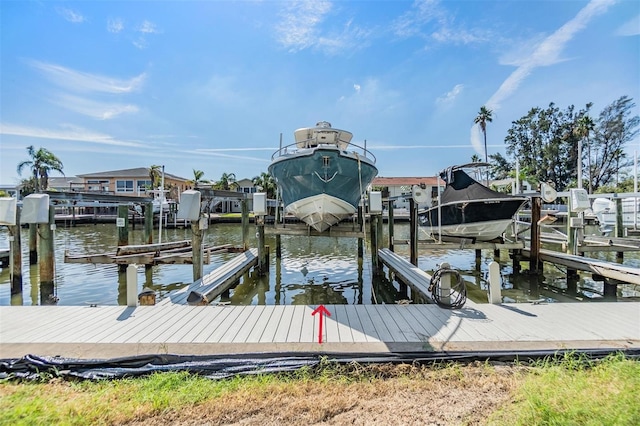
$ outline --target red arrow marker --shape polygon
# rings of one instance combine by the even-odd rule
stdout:
[[[318,343],[322,345],[323,327],[323,323],[324,315],[331,316],[330,312],[323,306],[325,305],[319,305],[311,314],[311,315],[315,315],[316,313],[320,313],[319,322],[319,328]]]

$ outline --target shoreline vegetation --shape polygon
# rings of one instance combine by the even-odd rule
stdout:
[[[37,381],[23,381],[11,378],[0,381],[0,424],[22,425],[43,424],[213,425],[232,424],[356,424],[521,425],[579,424],[584,425],[640,425],[640,360],[617,352],[597,361],[578,353],[568,353],[530,362],[502,363],[493,362],[416,364],[337,364],[324,359],[318,366],[285,373],[238,376],[230,379],[214,380],[188,373],[162,372],[139,378],[95,381],[65,380],[48,373],[42,373]]]

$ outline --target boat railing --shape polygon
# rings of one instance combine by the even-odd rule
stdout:
[[[310,140],[309,146],[302,148],[299,147],[299,142],[297,142],[281,147],[273,153],[271,157],[272,161],[279,157],[300,152],[304,152],[306,149],[310,149],[318,147],[320,145],[324,145],[333,146],[337,148],[337,145],[333,143],[327,144],[318,144],[314,141],[312,145]],[[351,152],[358,154],[362,153],[364,157],[372,160],[374,164],[376,162],[376,158],[374,154],[366,148],[353,143],[348,143],[348,147],[354,147],[360,151],[352,150]],[[341,151],[346,153],[349,151],[343,150]]]

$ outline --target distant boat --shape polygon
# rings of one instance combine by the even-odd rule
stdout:
[[[444,190],[440,196],[440,204],[436,203],[431,207],[418,212],[419,223],[435,238],[441,237],[458,239],[463,238],[475,241],[491,241],[500,237],[512,221],[514,216],[524,205],[528,198],[520,196],[514,196],[494,191],[475,180],[463,170],[467,169],[490,166],[486,163],[472,163],[463,165],[449,167],[440,174],[446,185]]]
[[[600,226],[600,231],[606,234],[613,232],[615,229],[617,212],[616,203],[613,199],[601,197],[593,200],[592,205],[593,214],[597,219]],[[640,225],[640,197],[621,198],[622,216],[622,223],[624,227],[634,227]]]
[[[356,213],[362,195],[378,172],[375,166],[375,157],[366,149],[351,143],[352,132],[332,128],[330,122],[320,121],[313,127],[297,129],[294,133],[295,143],[281,148],[273,154],[271,163],[268,170],[275,180],[281,195],[286,211],[321,232]],[[360,151],[349,150],[355,147]]]

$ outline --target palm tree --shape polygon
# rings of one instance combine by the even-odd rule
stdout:
[[[44,148],[40,148],[36,151],[32,145],[26,148],[30,158],[31,159],[19,163],[17,167],[17,172],[21,175],[22,171],[25,167],[29,167],[32,172],[36,192],[45,191],[48,187],[48,179],[50,171],[54,170],[64,175],[62,162],[51,152]]]
[[[151,184],[152,188],[150,189],[154,189],[159,188],[160,184],[161,186],[162,170],[162,166],[158,165],[152,165],[149,169],[149,176],[151,180]]]
[[[475,163],[477,162],[481,162],[481,161],[480,157],[476,154],[473,154],[471,158],[471,162]]]
[[[271,198],[271,199],[275,198],[276,194],[276,185],[275,181],[269,173],[263,172],[260,175],[253,178],[252,181],[255,186],[261,188],[261,190],[267,194],[267,198]]]
[[[492,122],[492,110],[488,109],[487,107],[483,105],[474,120],[474,123],[479,125],[484,137],[484,146],[485,162],[488,162],[487,148],[486,127],[486,122]]]
[[[193,185],[194,188],[196,188],[201,184],[207,184],[211,183],[206,179],[202,179],[204,175],[204,172],[200,170],[193,169],[194,179],[186,182],[190,185]]]
[[[582,139],[586,139],[586,144],[588,151],[588,165],[589,187],[589,193],[593,192],[592,191],[591,160],[590,151],[589,134],[593,131],[595,127],[595,123],[589,116],[585,114],[578,119],[576,128],[574,130],[575,135],[580,138],[580,143]],[[581,187],[581,172],[582,158],[581,149],[578,150],[579,162],[579,178],[578,176],[579,187]]]
[[[226,190],[231,190],[232,188],[237,186],[236,179],[236,175],[233,173],[223,173],[220,179],[215,185],[215,189]]]

